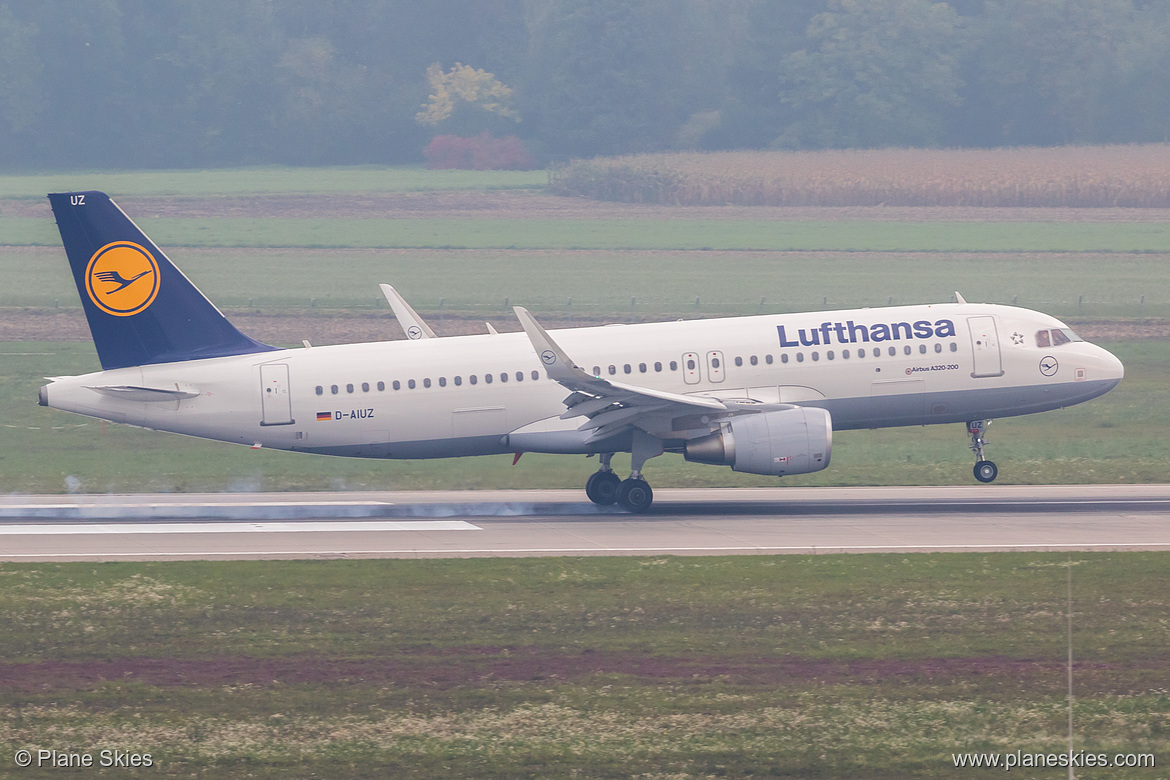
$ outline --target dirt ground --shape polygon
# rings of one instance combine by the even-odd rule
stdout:
[[[1096,208],[885,207],[778,207],[714,206],[688,207],[614,203],[551,195],[536,190],[461,190],[388,193],[190,197],[147,196],[141,197],[115,197],[121,207],[141,220],[156,217],[225,218],[235,217],[304,219],[313,218],[435,219],[453,218],[658,219],[757,220],[763,219],[786,220],[977,221],[1108,222],[1170,222],[1170,209]],[[0,199],[0,217],[52,217],[47,199]]]
[[[298,344],[305,339],[315,346],[397,340],[404,338],[402,331],[390,313],[367,313],[307,311],[266,314],[227,310],[225,314],[244,333],[266,343],[281,345]],[[89,341],[91,337],[82,310],[9,309],[0,312],[0,341]],[[1102,343],[1170,339],[1170,320],[1149,319],[1144,321],[1068,320],[1070,324],[1083,339]],[[442,318],[424,310],[421,315],[439,336],[482,334],[487,332],[483,316],[445,313]],[[631,320],[628,316],[592,317],[584,315],[570,319],[541,316],[541,324],[550,329],[646,320]],[[499,332],[519,331],[519,325],[513,317],[503,316],[491,321]]]
[[[0,691],[46,692],[53,690],[87,690],[109,682],[188,687],[249,684],[264,687],[281,684],[344,684],[425,686],[443,689],[477,684],[544,680],[568,683],[599,674],[622,674],[646,680],[719,679],[730,685],[782,687],[794,684],[870,684],[899,679],[918,682],[951,681],[960,678],[998,679],[1018,683],[1025,679],[1050,676],[1062,668],[1063,663],[991,656],[964,658],[822,660],[785,657],[774,658],[650,657],[642,653],[567,651],[561,648],[469,646],[395,653],[393,658],[359,660],[311,655],[271,658],[232,656],[205,659],[140,657],[111,660],[63,661],[0,664]],[[1080,671],[1082,689],[1091,685],[1094,676],[1120,670],[1124,665],[1093,663]],[[1126,667],[1135,680],[1144,669],[1157,673],[1160,663]]]

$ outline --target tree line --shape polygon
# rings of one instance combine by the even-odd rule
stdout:
[[[0,164],[9,170],[81,167],[177,167],[268,164],[415,163],[435,135],[517,135],[540,161],[674,149],[972,147],[1166,141],[1170,124],[1170,0],[556,0],[0,0]]]

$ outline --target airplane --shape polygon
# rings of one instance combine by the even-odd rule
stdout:
[[[647,461],[666,452],[740,472],[781,477],[820,471],[830,464],[833,431],[964,422],[976,460],[973,476],[982,483],[995,480],[999,468],[985,457],[986,427],[992,419],[1064,408],[1100,396],[1118,385],[1125,370],[1115,355],[1082,339],[1055,317],[1018,307],[967,303],[960,294],[947,303],[546,330],[527,309],[514,308],[523,332],[437,337],[391,286],[382,287],[409,339],[395,341],[284,349],[258,342],[238,331],[106,194],[89,190],[48,195],[103,370],[78,376],[51,377],[38,393],[40,405],[120,423],[251,446],[348,457],[418,459],[533,452],[598,456],[600,465],[584,486],[589,500],[639,513],[650,509],[654,494],[642,471]],[[624,480],[610,466],[617,452],[631,453],[631,471]]]

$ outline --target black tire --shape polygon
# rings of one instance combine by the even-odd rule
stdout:
[[[998,474],[997,465],[990,461],[984,460],[976,463],[974,469],[974,475],[977,480],[983,483],[989,483],[995,480]]]
[[[648,510],[653,500],[653,491],[647,482],[642,479],[626,479],[620,483],[617,493],[617,502],[625,509],[634,513],[643,513]]]
[[[606,472],[598,471],[591,475],[587,481],[585,488],[587,496],[593,503],[603,506],[613,505],[618,500],[618,491],[621,481],[617,474],[611,471]]]

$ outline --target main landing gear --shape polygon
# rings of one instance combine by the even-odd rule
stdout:
[[[984,446],[988,443],[984,436],[988,426],[991,424],[992,420],[978,420],[968,422],[968,433],[971,438],[970,448],[976,455],[977,461],[974,467],[974,475],[977,480],[984,483],[989,483],[995,480],[998,474],[998,469],[995,463],[984,458]]]
[[[586,493],[590,500],[599,505],[611,505],[616,503],[629,512],[642,513],[648,510],[653,500],[653,491],[640,471],[647,460],[663,453],[662,441],[636,428],[633,433],[633,443],[631,457],[631,473],[629,479],[621,480],[609,465],[614,453],[600,453],[600,468],[586,482]]]
[[[623,480],[609,466],[614,453],[604,453],[599,456],[601,463],[600,469],[588,478],[585,488],[587,496],[593,503],[603,506],[618,504],[627,511],[638,513],[647,511],[653,500],[653,490],[640,473],[632,474],[630,478]]]

